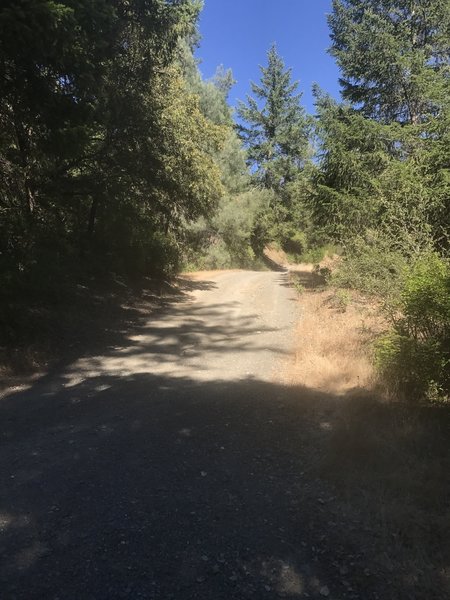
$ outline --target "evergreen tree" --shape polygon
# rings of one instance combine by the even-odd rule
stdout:
[[[329,21],[333,43],[331,51],[342,71],[341,83],[344,97],[362,110],[366,116],[379,118],[385,121],[417,124],[429,114],[436,114],[442,93],[442,77],[448,68],[450,53],[450,9],[448,0],[333,0],[333,8]]]
[[[274,44],[268,52],[268,63],[266,67],[260,67],[262,75],[260,84],[251,83],[252,92],[256,98],[247,95],[247,104],[242,102],[238,105],[237,114],[243,122],[238,125],[238,130],[248,152],[248,162],[255,171],[256,179],[268,189],[280,190],[288,183],[294,180],[303,166],[308,155],[308,121],[300,102],[302,93],[297,93],[298,82],[291,82],[291,69],[287,69]]]
[[[344,97],[350,104],[339,106],[329,100],[318,97],[318,131],[322,147],[321,174],[318,180],[315,210],[321,212],[321,222],[328,220],[328,227],[333,229],[332,222],[339,223],[339,238],[351,236],[354,231],[372,227],[384,228],[391,239],[398,241],[407,231],[410,247],[422,248],[433,241],[441,250],[448,242],[449,230],[448,211],[450,192],[449,182],[448,137],[450,82],[448,74],[450,52],[449,39],[450,12],[448,0],[334,0],[332,14],[329,18],[333,43],[331,50],[343,72],[341,81]]]
[[[312,206],[315,223],[326,235],[342,244],[364,230],[379,224],[380,208],[380,200],[377,187],[377,178],[389,164],[393,136],[389,128],[364,117],[348,105],[339,103],[316,87],[314,91],[317,118],[316,129],[318,140],[317,166],[314,171],[314,188],[310,199]]]

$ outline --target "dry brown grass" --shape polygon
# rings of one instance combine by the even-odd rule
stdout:
[[[289,264],[289,260],[286,253],[282,249],[278,247],[274,244],[269,244],[264,250],[264,254],[266,258],[273,263],[282,267],[287,267]]]
[[[314,273],[312,265],[298,265],[296,270],[291,274],[293,283],[300,291],[299,301],[301,308],[301,315],[296,334],[297,343],[294,363],[290,371],[291,382],[329,393],[344,394],[352,391],[373,390],[375,383],[375,376],[371,358],[371,345],[376,335],[383,330],[384,323],[378,311],[378,306],[357,294],[324,288],[320,277]]]
[[[386,582],[386,595],[380,597],[392,599],[414,598],[426,600],[450,598],[450,518],[448,512],[448,500],[450,496],[450,446],[448,442],[450,427],[450,406],[419,406],[397,401],[381,392],[382,387],[376,377],[371,359],[371,350],[374,338],[387,327],[374,302],[357,294],[344,294],[324,286],[324,282],[313,270],[312,265],[298,265],[292,276],[293,285],[298,288],[301,313],[297,329],[297,344],[295,356],[288,368],[288,382],[302,390],[298,400],[304,402],[310,390],[315,393],[310,403],[311,421],[317,432],[314,457],[317,481],[331,484],[333,491],[331,526],[326,538],[337,547],[357,549],[370,566],[370,575],[366,580],[369,586],[371,576]]]

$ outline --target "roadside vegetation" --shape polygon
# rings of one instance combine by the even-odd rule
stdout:
[[[398,383],[400,377],[410,378],[418,370],[405,360],[394,362],[392,356],[384,357],[385,351],[390,351],[391,337],[398,335],[381,296],[338,285],[332,280],[339,275],[347,259],[336,257],[323,260],[321,265],[299,264],[291,266],[292,284],[297,291],[301,314],[297,327],[295,353],[285,367],[284,378],[303,401],[309,401],[313,417],[311,427],[317,432],[314,447],[314,476],[332,486],[324,505],[332,508],[332,518],[327,522],[326,547],[332,546],[333,558],[339,545],[358,548],[368,560],[368,566],[361,574],[364,587],[368,587],[373,576],[382,574],[390,591],[383,592],[386,597],[403,597],[405,585],[411,585],[415,598],[445,598],[448,594],[448,523],[446,501],[449,491],[448,471],[450,464],[448,441],[449,412],[440,392],[433,396],[429,386],[425,395],[422,378],[412,389]],[[345,552],[340,571],[343,583],[350,595],[355,581],[349,577],[348,558]],[[420,367],[427,373],[431,363],[426,362]],[[393,369],[392,380],[383,370]]]

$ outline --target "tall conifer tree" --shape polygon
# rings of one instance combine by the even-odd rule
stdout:
[[[278,190],[294,179],[303,166],[308,152],[308,121],[300,101],[302,94],[297,92],[298,82],[291,81],[291,69],[287,69],[274,44],[268,52],[268,63],[266,67],[260,67],[262,74],[260,84],[251,82],[251,88],[255,97],[247,96],[247,103],[242,102],[238,105],[237,113],[242,121],[238,128],[241,137],[248,151],[248,160],[255,173],[256,177],[266,188]]]
[[[450,10],[448,0],[333,0],[333,10],[328,20],[330,25],[332,42],[331,54],[335,57],[342,72],[341,82],[344,98],[362,109],[365,116],[377,118],[383,121],[417,124],[423,120],[425,115],[435,114],[444,93],[442,89],[443,74],[448,69],[450,54]]]

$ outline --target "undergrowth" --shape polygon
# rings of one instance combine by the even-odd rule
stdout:
[[[374,359],[381,383],[397,397],[410,401],[433,400],[445,401],[449,399],[450,389],[450,262],[428,249],[409,256],[387,244],[363,244],[361,240],[356,240],[337,271],[331,277],[332,284],[343,289],[357,289],[382,301],[382,311],[391,326],[374,344]]]

